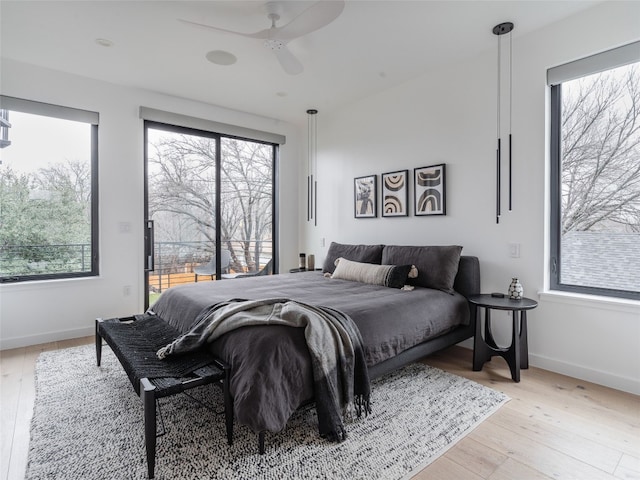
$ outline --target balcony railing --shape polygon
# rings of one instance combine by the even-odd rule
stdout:
[[[78,273],[91,271],[91,244],[66,244],[64,245],[36,245],[4,246],[0,247],[0,277],[7,277],[48,274]]]
[[[154,271],[149,273],[149,282],[150,290],[160,292],[175,285],[195,282],[194,267],[208,264],[215,252],[215,246],[210,242],[156,242],[154,260],[155,266]],[[227,240],[222,242],[221,249],[229,250],[231,254],[230,273],[254,272],[262,269],[272,257],[272,240],[260,241]],[[210,277],[202,277],[198,280],[205,281]]]
[[[16,277],[30,275],[76,273],[91,271],[91,246],[87,244],[68,244],[66,245],[32,245],[0,247],[0,277]],[[149,274],[149,282],[152,289],[158,292],[177,284],[196,281],[192,268],[209,263],[216,247],[210,242],[192,241],[190,242],[155,242],[155,270]],[[272,258],[272,241],[256,241],[228,240],[221,243],[221,248],[231,251],[231,263],[228,270],[235,273],[258,271]]]

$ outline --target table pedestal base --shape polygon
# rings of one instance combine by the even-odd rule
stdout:
[[[481,371],[484,364],[494,356],[500,356],[504,358],[509,366],[512,378],[516,382],[520,382],[520,369],[528,369],[527,323],[526,310],[512,310],[512,317],[513,325],[511,345],[506,348],[502,348],[497,345],[491,331],[491,309],[488,307],[484,307],[485,313],[485,318],[484,339],[482,335],[480,307],[476,307],[476,327],[474,339],[473,371]]]

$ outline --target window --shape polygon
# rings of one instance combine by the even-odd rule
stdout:
[[[632,44],[549,70],[548,79],[551,86],[551,169],[550,284],[552,289],[626,298],[640,299],[640,41]]]
[[[98,114],[91,112],[3,96],[0,96],[1,137],[0,164],[0,281],[5,282],[91,276],[98,275],[97,224],[97,158]]]

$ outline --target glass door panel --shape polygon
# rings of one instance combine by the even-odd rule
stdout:
[[[148,259],[146,267],[147,299],[149,305],[153,304],[164,290],[176,285],[201,281],[211,281],[216,278],[216,267],[218,263],[216,255],[216,160],[218,148],[217,136],[174,127],[152,124],[146,124],[146,181],[147,221],[152,221],[153,231],[147,254],[153,257]],[[229,265],[221,265],[221,272],[226,274]]]
[[[221,141],[220,198],[220,208],[221,214],[220,233],[222,248],[230,253],[230,274],[223,277],[232,278],[238,275],[252,275],[273,273],[273,229],[274,167],[275,149],[274,145],[239,139],[223,137]]]

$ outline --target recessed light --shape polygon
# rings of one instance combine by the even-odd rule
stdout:
[[[275,94],[279,97],[286,97],[288,95],[287,92],[280,91]]]
[[[237,63],[237,57],[229,52],[220,50],[215,50],[207,53],[206,56],[207,60],[214,64],[221,65],[231,65]]]
[[[109,47],[113,46],[113,42],[110,40],[102,38],[97,38],[96,40],[95,38],[95,43],[101,46],[105,47]]]

